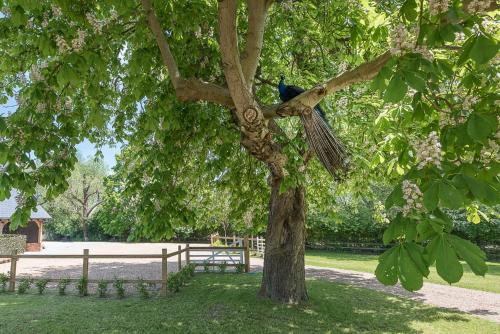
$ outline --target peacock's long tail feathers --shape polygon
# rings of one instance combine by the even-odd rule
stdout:
[[[348,155],[344,146],[333,134],[331,129],[315,108],[309,115],[301,115],[301,119],[306,133],[307,140],[320,161],[330,174],[336,178],[341,178],[348,168]]]

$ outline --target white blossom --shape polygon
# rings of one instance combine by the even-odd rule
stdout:
[[[35,64],[31,66],[30,75],[30,80],[33,82],[38,82],[43,80],[44,79],[43,76],[40,71],[41,69]]]
[[[466,37],[464,33],[462,32],[459,32],[455,33],[455,38],[457,42],[461,43],[465,41],[466,39]]]
[[[407,50],[412,48],[412,45],[409,39],[408,33],[403,24],[398,24],[391,32],[391,47],[390,51],[392,54],[400,56]]]
[[[478,98],[477,97],[468,95],[464,99],[462,105],[465,110],[471,110],[472,106],[476,104],[478,102]]]
[[[110,11],[110,18],[113,22],[114,21],[118,19],[118,15],[117,11],[113,9],[113,10]]]
[[[56,5],[52,5],[51,8],[52,13],[54,17],[59,18],[63,15],[62,11],[60,7]]]
[[[64,54],[69,51],[70,48],[69,47],[65,39],[61,35],[57,35],[56,38],[56,42],[59,52],[59,53]]]
[[[406,203],[403,208],[403,214],[406,215],[413,209],[420,210],[423,208],[422,203],[422,199],[423,195],[422,193],[417,185],[405,179],[402,184],[403,198],[405,199]]]
[[[288,11],[292,11],[293,9],[293,2],[295,1],[291,0],[286,0],[281,3],[281,4],[283,8],[284,9]]]
[[[483,146],[483,147],[480,153],[481,161],[482,161],[487,164],[491,163],[492,162],[500,160],[500,146],[498,142],[499,131],[496,135],[496,140],[489,139],[487,145]]]
[[[103,24],[103,23],[98,20],[95,16],[95,15],[91,13],[87,13],[86,16],[87,20],[89,23],[93,28],[95,33],[99,34],[102,32]]]
[[[22,84],[26,84],[27,80],[25,74],[26,73],[20,72],[16,75],[17,80]]]
[[[468,11],[473,13],[482,12],[486,11],[490,6],[491,4],[491,0],[474,0],[470,1],[466,8]]]
[[[41,102],[39,103],[38,103],[36,107],[36,111],[40,112],[44,112],[46,109],[46,104],[42,102]]]
[[[65,100],[64,107],[65,109],[69,110],[72,108],[73,102],[72,104],[72,99],[69,97],[68,96]]]
[[[449,4],[449,0],[429,0],[429,11],[432,16],[437,15],[441,13],[449,11],[448,10]]]
[[[76,38],[72,40],[72,47],[74,51],[79,52],[82,50],[84,45],[86,36],[86,32],[82,30],[78,29]]]
[[[439,169],[441,165],[441,143],[439,142],[439,138],[436,132],[433,130],[425,140],[420,141],[415,144],[416,156],[419,163],[418,163],[417,169],[422,169],[428,164],[437,166]]]
[[[346,96],[343,96],[339,98],[337,102],[337,106],[342,109],[345,109],[346,108],[348,104],[348,100]]]
[[[45,11],[44,16],[41,26],[42,25],[43,28],[46,28],[47,27],[49,23],[49,19],[47,11],[46,13]]]
[[[34,25],[34,21],[33,18],[30,18],[27,22],[26,27],[29,29],[33,29]]]

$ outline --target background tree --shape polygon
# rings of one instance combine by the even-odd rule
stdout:
[[[499,46],[488,25],[494,19],[487,12],[496,9],[495,1],[381,1],[371,5],[364,1],[246,1],[246,6],[236,0],[208,1],[125,1],[113,0],[95,2],[4,0],[4,17],[0,19],[1,85],[4,97],[16,95],[20,106],[12,115],[0,118],[1,164],[6,165],[0,177],[1,189],[19,188],[24,194],[24,205],[14,220],[20,224],[35,204],[34,185],[46,186],[49,197],[62,192],[76,158],[74,146],[85,137],[100,144],[114,134],[113,140],[130,141],[132,153],[126,190],[137,197],[143,214],[144,233],[168,236],[176,226],[193,219],[188,207],[193,178],[176,175],[177,171],[195,176],[195,165],[205,163],[218,179],[229,171],[231,190],[238,189],[238,170],[249,170],[245,184],[267,181],[270,189],[266,253],[261,295],[292,303],[307,299],[304,265],[306,185],[324,177],[303,135],[315,121],[311,108],[323,100],[334,131],[351,148],[352,181],[356,189],[381,176],[396,184],[385,205],[398,213],[382,237],[388,243],[393,241],[397,244],[381,257],[377,276],[384,284],[395,284],[399,279],[406,289],[418,290],[434,261],[439,274],[450,283],[458,281],[463,273],[458,257],[465,259],[476,274],[485,275],[484,254],[475,246],[452,234],[451,222],[442,208],[498,204],[497,118],[498,82],[495,58]],[[287,103],[277,105],[276,87],[260,84],[271,81],[285,71],[290,83],[312,88]],[[337,109],[345,96],[356,105]],[[265,198],[259,193],[248,202],[249,207]],[[241,147],[254,158],[251,163],[242,157]],[[247,168],[256,160],[261,162],[257,168]],[[329,129],[316,128],[328,137]],[[374,79],[370,87],[362,83]],[[378,90],[384,100],[375,97]],[[35,156],[42,164],[34,165]]]
[[[87,160],[81,160],[75,164],[75,167],[68,179],[68,187],[66,191],[51,202],[48,208],[52,215],[53,219],[51,228],[55,233],[66,235],[74,233],[75,229],[82,232],[84,241],[89,241],[88,221],[91,216],[103,202],[103,182],[107,172],[107,169],[101,160],[89,159]],[[73,226],[76,222],[77,226]]]

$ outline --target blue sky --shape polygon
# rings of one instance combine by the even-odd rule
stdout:
[[[104,161],[108,168],[112,168],[116,163],[115,155],[120,152],[120,145],[112,146],[107,145],[101,148],[104,157]],[[78,151],[84,158],[93,157],[97,150],[95,146],[87,140],[85,140],[77,146]],[[14,98],[9,98],[6,104],[0,105],[0,115],[5,115],[10,112],[11,113],[16,110],[16,102]]]

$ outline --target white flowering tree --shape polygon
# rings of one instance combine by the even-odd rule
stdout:
[[[398,280],[409,290],[418,290],[435,262],[439,275],[452,284],[462,278],[461,258],[479,275],[485,275],[484,254],[478,247],[453,235],[449,219],[441,208],[464,207],[479,202],[489,205],[499,203],[498,183],[497,56],[498,44],[491,26],[497,7],[495,1],[378,1],[372,7],[365,1],[235,1],[183,1],[147,0],[137,1],[3,0],[0,22],[0,87],[3,100],[15,95],[19,104],[14,114],[0,118],[0,164],[5,165],[0,175],[0,198],[13,186],[24,192],[24,205],[17,217],[20,223],[34,203],[34,185],[46,186],[49,197],[63,191],[75,159],[75,145],[85,137],[100,145],[110,139],[126,141],[135,153],[128,163],[127,189],[141,199],[149,233],[161,233],[188,219],[182,209],[188,202],[185,190],[194,185],[179,174],[192,173],[196,166],[219,171],[216,180],[230,174],[232,190],[238,189],[238,180],[251,195],[251,176],[262,182],[265,171],[270,192],[264,273],[260,295],[293,303],[307,299],[304,264],[305,185],[314,184],[317,177],[331,185],[335,182],[321,171],[303,135],[304,129],[295,119],[309,120],[313,106],[324,102],[333,128],[351,151],[352,179],[358,179],[357,188],[375,177],[385,177],[396,184],[385,205],[399,212],[389,225],[383,242],[396,244],[381,256],[376,275],[383,284],[395,284]],[[312,88],[287,103],[278,104],[273,83],[280,73],[287,73],[290,82]],[[244,200],[251,207],[263,199],[249,196]],[[238,170],[250,169],[243,179]],[[240,145],[250,157],[241,155]],[[380,92],[383,102],[374,93]]]

